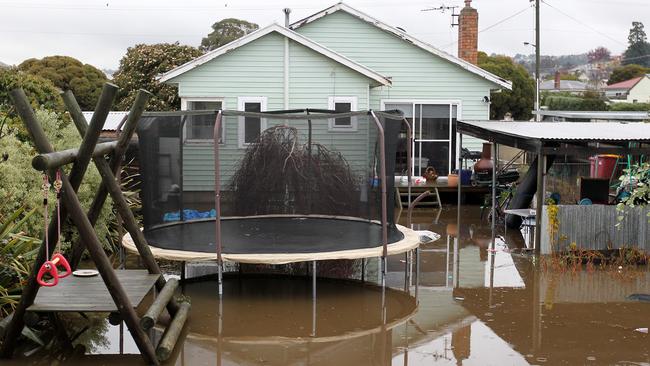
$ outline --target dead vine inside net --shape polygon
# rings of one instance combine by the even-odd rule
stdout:
[[[257,142],[248,147],[243,158],[230,183],[230,189],[233,194],[233,204],[237,215],[284,214],[309,214],[354,215],[358,209],[359,193],[359,182],[355,179],[348,163],[340,153],[328,149],[324,146],[316,143],[309,145],[300,143],[297,129],[289,126],[274,126],[262,132]]]

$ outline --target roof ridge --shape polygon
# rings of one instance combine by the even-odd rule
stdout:
[[[391,85],[392,81],[387,77],[375,71],[370,68],[320,44],[290,29],[280,25],[275,22],[267,26],[254,31],[238,39],[206,53],[188,62],[162,74],[158,78],[160,82],[164,82],[191,70],[212,60],[235,49],[252,42],[272,32],[276,32],[326,57],[384,85]]]
[[[512,83],[473,64],[450,54],[397,28],[387,24],[368,14],[350,6],[341,1],[329,7],[293,23],[288,27],[293,30],[299,28],[315,20],[341,10],[351,15],[356,16],[382,30],[392,33],[394,35],[406,40],[430,53],[442,58],[458,66],[482,77],[496,84],[508,89],[512,89]]]

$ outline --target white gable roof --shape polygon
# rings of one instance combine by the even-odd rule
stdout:
[[[305,37],[291,30],[277,24],[273,24],[253,32],[241,38],[209,52],[199,57],[161,75],[159,79],[160,82],[165,82],[229,52],[254,41],[272,32],[276,32],[337,62],[375,81],[380,85],[388,86],[392,84],[390,79],[368,68]]]
[[[377,27],[417,46],[428,52],[433,54],[459,66],[464,69],[490,81],[504,88],[512,90],[512,82],[506,80],[480,68],[480,67],[440,50],[425,42],[417,39],[409,35],[403,31],[388,25],[364,13],[341,2],[308,17],[298,21],[290,25],[290,29],[296,29],[335,12],[340,10],[357,17]]]

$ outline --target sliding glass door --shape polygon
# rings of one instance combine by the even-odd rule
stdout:
[[[413,144],[412,148],[413,170],[413,175],[422,175],[427,167],[432,166],[439,175],[446,175],[454,168],[456,133],[455,129],[458,110],[458,103],[394,102],[396,103],[386,102],[384,106],[385,110],[398,110],[402,111],[413,127],[412,132]],[[397,165],[398,173],[402,174],[406,163],[402,157],[406,156],[405,140],[398,148],[398,160]],[[405,138],[405,129],[402,134]]]

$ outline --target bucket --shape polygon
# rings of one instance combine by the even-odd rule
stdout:
[[[590,162],[590,178],[603,178],[610,179],[616,167],[616,163],[620,156],[616,155],[597,155],[589,158]]]
[[[471,183],[472,170],[468,169],[462,169],[461,172],[461,177],[460,182],[461,180],[461,185],[470,185]]]

